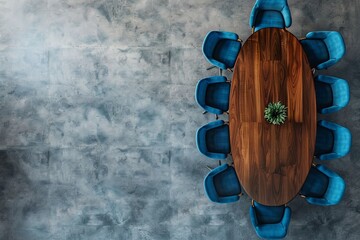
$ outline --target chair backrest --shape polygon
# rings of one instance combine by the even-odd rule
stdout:
[[[212,76],[207,78],[201,79],[198,83],[196,87],[195,94],[195,98],[199,106],[203,108],[205,111],[216,114],[221,114],[229,109],[224,109],[224,107],[220,108],[220,104],[209,104],[210,97],[211,99],[210,103],[213,101],[217,101],[220,103],[224,103],[224,102],[228,104],[229,98],[230,89],[230,85],[227,81],[227,78],[223,76]],[[217,88],[220,91],[208,91],[210,85],[214,86],[225,85],[227,86]],[[209,96],[211,92],[212,93],[219,96]],[[227,99],[221,99],[225,97]],[[219,93],[222,92],[222,94]],[[227,104],[222,104],[225,105]]]
[[[211,31],[209,32],[208,32],[204,39],[202,47],[203,53],[206,59],[212,59],[213,57],[213,53],[217,44],[220,40],[221,39],[219,31]]]
[[[235,59],[232,59],[232,62],[235,62],[238,51],[239,51],[241,47],[241,43],[238,41],[239,37],[236,33],[231,32],[219,31],[211,31],[205,36],[202,47],[203,54],[206,60],[211,64],[219,68],[224,69],[231,68],[234,66],[227,66],[226,62],[221,62],[221,60],[217,59],[214,58],[215,54],[219,52],[218,45],[221,41],[221,43],[233,41],[232,43],[236,42],[234,47],[233,45],[235,44],[229,44],[233,47],[229,49],[226,49],[232,52],[228,53],[232,56],[230,57]],[[222,45],[227,46],[227,43]],[[226,51],[222,54],[226,54],[227,52]],[[233,53],[236,52],[236,54]]]
[[[205,192],[207,196],[211,201],[219,203],[227,203],[234,202],[239,200],[239,194],[241,194],[241,187],[239,182],[235,171],[233,167],[228,165],[229,164],[224,164],[210,171],[204,180],[204,184]]]
[[[311,204],[325,206],[335,205],[340,202],[344,194],[346,186],[344,181],[339,175],[327,168],[323,165],[317,165],[311,169],[303,187],[300,192],[305,195],[307,202]],[[327,178],[326,181],[323,180],[324,176]]]
[[[255,24],[256,17],[260,10],[261,11],[267,11],[265,10],[272,11],[276,11],[281,12],[286,27],[290,27],[292,22],[291,13],[288,5],[287,0],[257,0],[251,12],[249,21],[250,27],[253,27]]]
[[[318,129],[324,128],[330,131],[332,131],[333,136],[332,147],[332,151],[330,152],[326,152],[320,153],[317,157],[321,160],[329,160],[343,157],[349,153],[351,148],[352,140],[352,138],[350,130],[344,127],[334,123],[323,120],[322,120],[318,122]],[[317,143],[318,141],[318,135],[317,137]]]
[[[349,86],[346,80],[331,76],[323,75],[319,75],[315,77],[315,85],[316,89],[317,97],[318,106],[318,112],[323,114],[332,113],[338,111],[348,105],[350,98],[350,93]],[[326,103],[322,108],[322,103]],[[324,106],[327,104],[329,106]]]
[[[288,6],[287,0],[257,0],[255,4],[257,7],[263,10],[271,10],[282,11],[282,9],[286,6]]]
[[[338,61],[343,57],[346,51],[344,41],[340,33],[335,31],[331,31],[327,33],[327,37],[323,40],[327,46],[330,58],[331,59]]]
[[[309,40],[317,40],[321,41],[326,45],[327,51],[329,55],[329,59],[326,61],[317,65],[316,68],[319,69],[326,69],[331,66],[338,62],[344,55],[346,51],[345,43],[340,33],[335,31],[317,31],[315,32],[310,32],[306,35],[306,39]]]
[[[261,204],[254,201],[254,205],[250,207],[250,216],[252,224],[253,225],[258,236],[262,238],[271,239],[283,238],[286,236],[291,217],[291,209],[285,205],[279,206],[266,206]]]
[[[198,129],[196,135],[196,141],[199,152],[210,158],[217,159],[225,159],[230,151],[230,147],[229,130],[228,125],[221,120],[219,120],[212,122],[208,123]]]

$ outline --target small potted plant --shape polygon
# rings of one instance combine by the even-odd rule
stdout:
[[[287,115],[287,107],[284,105],[279,101],[280,102],[273,102],[269,103],[267,107],[265,108],[264,115],[265,119],[270,123],[276,125],[280,125],[284,123],[286,119]]]

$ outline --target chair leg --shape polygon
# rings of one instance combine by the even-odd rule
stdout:
[[[221,160],[218,161],[219,166],[221,166]]]
[[[206,166],[209,171],[210,169],[210,171],[214,169],[209,166]]]
[[[202,111],[202,114],[206,114],[207,112],[208,111],[204,111],[203,113]]]
[[[233,72],[233,70],[229,68],[226,69],[230,72]]]
[[[236,40],[239,41],[241,43],[243,43],[243,40],[239,38],[239,39]]]
[[[223,71],[220,67],[219,69],[219,76],[222,76],[223,75]]]
[[[215,68],[217,66],[211,66],[206,69],[207,70],[209,70]]]
[[[215,119],[218,120],[218,118],[219,118],[217,114],[215,114]]]
[[[307,37],[305,37],[298,38],[299,41],[307,39],[305,38]]]
[[[312,72],[314,76],[315,74],[316,69],[314,68],[312,68]]]

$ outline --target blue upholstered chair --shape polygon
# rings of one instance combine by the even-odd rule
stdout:
[[[235,171],[233,167],[226,164],[224,164],[210,171],[204,180],[204,184],[205,192],[207,196],[212,202],[221,203],[228,203],[238,201],[241,194],[241,187]]]
[[[300,194],[304,197],[308,203],[318,205],[325,206],[334,205],[338,204],[341,200],[343,196],[345,189],[345,183],[343,179],[339,175],[322,165],[312,166],[306,180],[301,190],[300,189]]]
[[[289,28],[292,22],[290,10],[286,0],[257,0],[253,8],[251,13],[249,22],[250,26],[255,32],[261,29],[266,28]]]
[[[319,31],[315,32],[309,32],[306,36],[306,38],[300,41],[307,56],[311,67],[319,70],[322,69],[326,69],[338,62],[344,55],[346,50],[344,41],[340,33],[335,31]]]
[[[203,126],[197,130],[196,137],[196,141],[199,152],[210,158],[217,159],[225,159],[230,152],[229,128],[230,127],[221,120],[216,120],[218,121],[211,122]]]
[[[231,69],[233,68],[242,45],[238,35],[235,33],[230,32],[214,31],[210,31],[206,36],[204,40],[202,48],[204,56],[209,63],[221,69]]]
[[[291,209],[285,205],[279,206],[266,206],[259,203],[253,201],[253,206],[250,207],[250,218],[253,225],[257,234],[260,238],[271,239],[278,239],[283,238],[286,236],[291,217]]]
[[[195,96],[197,103],[206,111],[218,115],[228,111],[229,107],[230,82],[227,82],[227,77],[221,76],[212,76],[199,81],[196,87]]]
[[[317,111],[322,114],[331,113],[338,111],[343,108],[348,104],[350,99],[350,95],[349,86],[346,80],[330,76],[322,75],[318,75],[315,79],[316,100],[317,106]]]
[[[323,120],[317,122],[317,127],[316,139],[315,150],[315,155],[318,159],[323,160],[329,160],[333,159],[340,158],[348,154],[350,151],[352,141],[352,137],[350,131],[346,128],[334,123]]]

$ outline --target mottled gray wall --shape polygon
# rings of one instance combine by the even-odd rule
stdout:
[[[245,40],[250,34],[248,19],[254,1],[210,0],[0,0],[0,240],[70,240],[147,239],[151,240],[174,239],[256,239],[248,214],[250,199],[245,196],[237,204],[217,205],[209,202],[204,195],[202,181],[207,172],[206,165],[216,166],[217,163],[200,155],[195,148],[194,136],[197,128],[213,119],[211,115],[203,116],[194,101],[194,88],[198,79],[217,73],[215,69],[206,72],[206,63],[201,52],[202,39],[209,30],[217,29],[237,32]],[[347,108],[327,118],[349,127],[354,135],[352,153],[344,158],[325,164],[345,177],[347,188],[343,201],[336,207],[312,207],[299,197],[290,203],[293,213],[287,239],[339,239],[356,240],[360,238],[360,163],[359,159],[360,109],[360,67],[357,60],[360,53],[359,0],[336,0],[302,1],[288,0],[293,16],[293,25],[289,30],[299,37],[313,30],[338,30],[344,35],[348,50],[344,59],[326,72],[348,80],[351,87],[351,103]]]

